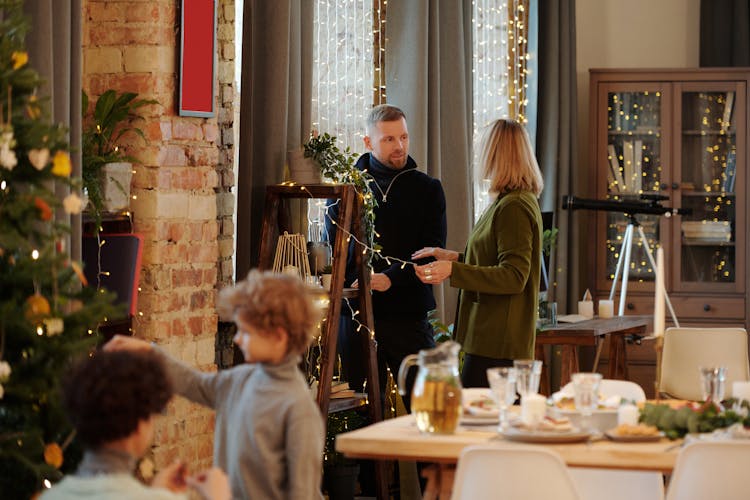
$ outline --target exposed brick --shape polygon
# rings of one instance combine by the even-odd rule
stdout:
[[[188,199],[188,218],[194,220],[207,219],[216,220],[216,201],[214,195],[203,196],[199,195],[191,195]]]
[[[174,139],[183,140],[193,140],[195,141],[203,139],[203,134],[201,126],[196,119],[182,118],[178,119],[175,119],[172,125],[172,133]]]
[[[159,166],[187,166],[187,157],[183,147],[174,145],[164,145],[160,150],[157,162]]]
[[[224,258],[229,257],[234,254],[234,242],[231,238],[227,240],[221,240],[218,242],[219,246],[219,253],[220,257]]]
[[[208,122],[203,124],[203,135],[206,141],[212,142],[216,142],[219,137],[219,130],[218,125],[214,122]]]
[[[117,73],[122,71],[123,59],[121,50],[117,47],[97,47],[84,50],[84,63],[85,70],[89,73]]]
[[[86,11],[88,20],[95,23],[110,21],[121,21],[124,17],[124,11],[125,5],[121,3],[108,1],[102,2],[89,1]]]
[[[125,71],[131,73],[160,72],[168,73],[175,71],[175,56],[173,47],[155,46],[128,46],[124,48],[123,58]]]
[[[161,120],[159,123],[163,140],[167,141],[172,139],[172,122],[168,120]]]

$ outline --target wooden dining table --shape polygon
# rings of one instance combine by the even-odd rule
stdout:
[[[470,445],[509,442],[496,432],[496,426],[475,426],[461,425],[453,435],[429,435],[420,433],[412,414],[372,424],[366,427],[338,435],[336,439],[336,449],[347,457],[382,460],[402,460],[450,464],[455,464],[462,450]],[[592,441],[566,444],[539,444],[557,452],[569,467],[579,467],[647,471],[653,471],[668,474],[673,470],[679,449],[682,441],[671,441],[664,438],[653,442],[617,442],[604,439]]]

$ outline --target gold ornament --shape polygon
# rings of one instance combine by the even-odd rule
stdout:
[[[26,300],[25,317],[28,321],[34,321],[42,317],[48,316],[51,311],[50,305],[46,298],[39,293],[35,293]]]
[[[60,446],[56,443],[50,443],[45,446],[44,453],[44,459],[47,464],[57,469],[59,469],[63,463],[63,452]]]

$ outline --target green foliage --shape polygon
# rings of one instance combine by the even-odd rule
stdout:
[[[96,330],[103,318],[116,312],[111,305],[112,296],[88,287],[83,287],[61,245],[69,230],[69,226],[55,221],[54,212],[62,208],[53,188],[63,184],[77,189],[79,181],[69,178],[69,168],[56,168],[52,158],[58,158],[69,167],[65,127],[49,123],[45,100],[37,97],[36,92],[41,83],[39,76],[25,61],[24,36],[29,26],[22,12],[23,2],[19,0],[0,0],[0,138],[0,294],[0,488],[3,498],[28,498],[41,489],[44,480],[57,481],[65,471],[75,470],[81,449],[71,440],[72,432],[61,408],[57,385],[73,357],[86,354],[98,340]],[[44,448],[53,443],[63,448],[63,465],[45,463]],[[34,314],[29,305],[33,304],[46,304]]]
[[[324,465],[327,466],[341,464],[355,463],[352,459],[348,459],[343,455],[335,450],[335,439],[338,434],[361,428],[367,425],[367,419],[355,410],[348,410],[334,413],[328,415],[326,439],[324,450]]]
[[[554,249],[556,245],[558,232],[558,228],[551,228],[543,231],[542,240],[542,251],[544,256],[549,256]]]
[[[655,426],[665,433],[668,438],[675,439],[683,437],[688,433],[699,433],[712,432],[717,429],[725,428],[739,422],[746,427],[750,427],[750,416],[745,416],[732,410],[723,410],[710,401],[699,406],[688,404],[679,408],[672,408],[666,405],[647,403],[641,411],[640,422]],[[728,408],[733,408],[737,400],[731,399],[724,402]],[[747,401],[742,401],[741,406],[747,411],[749,406]]]
[[[377,205],[377,201],[373,195],[369,183],[375,181],[369,173],[359,170],[355,165],[356,155],[348,147],[342,152],[336,145],[336,137],[325,133],[321,135],[313,135],[304,145],[304,156],[315,160],[320,167],[323,178],[338,183],[352,183],[362,199],[364,212],[363,216],[365,233],[368,247],[365,260],[369,263],[373,257],[373,251],[378,254],[380,246],[375,243],[375,217],[374,210]]]
[[[453,339],[453,324],[447,326],[440,318],[437,310],[432,310],[428,312],[427,317],[428,321],[432,327],[434,332],[434,339],[436,343],[442,343]]]
[[[148,99],[138,99],[138,94],[131,92],[118,93],[111,89],[104,92],[98,99],[89,113],[89,96],[83,91],[82,96],[82,114],[84,121],[82,137],[82,170],[83,184],[87,191],[98,227],[102,211],[103,203],[99,180],[101,168],[107,163],[120,162],[137,162],[135,158],[126,154],[118,145],[119,141],[129,134],[134,134],[145,141],[145,135],[141,129],[132,125],[136,121],[143,119],[138,110],[144,106],[157,103],[157,101]]]

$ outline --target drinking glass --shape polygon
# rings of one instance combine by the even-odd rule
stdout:
[[[581,413],[581,425],[584,431],[593,432],[591,425],[591,417],[598,404],[598,393],[599,387],[602,377],[601,373],[594,373],[585,372],[572,374],[572,378],[576,410]]]
[[[702,393],[704,401],[711,401],[718,405],[720,405],[724,397],[725,389],[725,384],[727,368],[722,366],[717,367],[699,367],[702,381]]]
[[[538,392],[540,381],[542,365],[542,361],[538,360],[525,359],[521,360],[514,360],[513,364],[517,372],[516,384],[518,393],[522,398],[527,394],[534,394]]]
[[[508,426],[507,410],[514,402],[516,393],[515,391],[517,375],[516,369],[509,367],[501,367],[497,368],[491,368],[487,369],[487,376],[493,397],[499,409],[499,420],[498,431],[502,432],[506,430]]]

